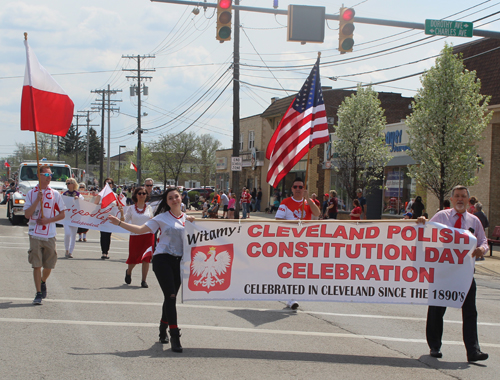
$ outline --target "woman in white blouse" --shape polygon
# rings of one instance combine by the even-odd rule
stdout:
[[[146,280],[152,255],[152,251],[154,246],[154,234],[150,233],[140,234],[131,233],[129,241],[129,255],[126,262],[128,265],[125,276],[125,282],[130,285],[131,281],[132,269],[138,264],[142,264],[142,276],[141,287],[148,288]],[[149,200],[149,196],[144,187],[136,187],[132,197],[133,205],[128,207],[125,212],[124,218],[127,223],[140,226],[144,224],[154,216],[151,206],[145,203]],[[151,251],[145,254],[151,247]]]

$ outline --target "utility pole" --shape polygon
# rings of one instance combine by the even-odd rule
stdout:
[[[149,76],[141,76],[141,72],[154,72],[156,69],[141,69],[141,61],[145,59],[150,59],[156,57],[153,55],[122,55],[122,58],[126,58],[136,60],[137,64],[137,69],[121,69],[124,71],[132,71],[136,72],[136,75],[125,76],[128,79],[137,80],[137,86],[131,86],[131,96],[138,95],[137,132],[138,136],[137,155],[137,183],[139,186],[142,182],[141,176],[142,168],[141,158],[142,152],[142,145],[141,136],[143,132],[141,125],[141,92],[147,95],[148,93],[148,88],[144,85],[141,86],[141,80],[150,80],[153,78]]]
[[[78,168],[78,152],[80,147],[79,130],[79,119],[85,117],[85,115],[80,115],[76,114],[72,116],[75,118],[76,118],[76,132],[75,151],[75,157],[76,161],[75,164],[75,168]]]
[[[86,113],[86,121],[87,127],[86,140],[86,161],[85,172],[86,184],[88,185],[89,165],[89,130],[91,126],[98,126],[97,124],[93,125],[90,124],[90,112],[96,112],[94,111],[90,111],[86,110],[88,111],[77,111],[81,113]]]
[[[233,148],[232,157],[239,157],[240,139],[240,84],[239,80],[240,72],[240,27],[239,9],[234,9],[234,43],[233,66]],[[232,187],[233,191],[237,196],[241,194],[239,185],[240,175],[240,171],[232,171]],[[239,203],[238,200],[235,204],[235,215],[239,220]],[[239,0],[235,0],[235,6],[239,5]]]
[[[100,100],[96,98],[96,101],[101,101],[101,105],[97,104],[94,104],[93,109],[98,109],[102,111],[101,116],[101,145],[99,182],[99,186],[102,187],[104,179],[104,135],[105,117],[106,105],[105,101],[106,99],[106,95],[115,94],[123,90],[110,90],[108,84],[108,90],[104,89],[100,90],[93,90],[90,92],[99,94],[103,97]],[[108,162],[109,160],[109,151],[110,147],[109,140],[110,142],[109,127],[109,122],[108,125]],[[119,111],[119,108],[111,108],[111,104],[108,109],[107,107],[108,115],[112,111]],[[122,101],[120,100],[112,100],[113,102]],[[107,176],[109,177],[109,164]],[[107,104],[110,104],[110,99]]]

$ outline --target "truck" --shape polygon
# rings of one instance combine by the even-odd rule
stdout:
[[[13,225],[21,224],[26,222],[26,220],[23,208],[25,203],[26,196],[30,190],[34,188],[38,184],[37,169],[37,161],[25,161],[20,164],[17,181],[17,188],[15,193],[11,193],[7,205],[7,217]],[[50,161],[42,160],[40,162],[40,166],[50,166],[53,176],[51,180],[50,187],[56,191],[61,193],[67,190],[66,184],[66,180],[72,177],[71,166],[60,161]]]

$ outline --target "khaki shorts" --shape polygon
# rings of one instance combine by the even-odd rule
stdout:
[[[32,268],[37,268],[42,267],[48,269],[54,269],[57,261],[56,242],[56,238],[54,237],[47,240],[40,240],[29,236],[30,245],[30,249],[28,251],[28,261],[32,266]]]

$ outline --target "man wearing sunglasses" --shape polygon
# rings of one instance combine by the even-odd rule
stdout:
[[[309,198],[307,189],[305,189],[303,180],[300,178],[296,178],[292,185],[292,196],[284,199],[281,203],[275,216],[275,220],[306,220],[317,219],[320,214],[320,209],[311,198]],[[296,301],[291,300],[287,302],[287,306],[293,310],[297,309],[299,305]]]
[[[56,242],[56,222],[65,218],[65,205],[59,192],[52,190],[49,185],[52,177],[51,167],[45,166],[40,167],[39,184],[27,194],[24,207],[25,213],[25,217],[29,219],[29,234],[30,248],[28,252],[28,260],[33,269],[33,274],[36,290],[35,298],[32,303],[35,305],[42,305],[42,299],[47,297],[47,289],[46,282],[57,261]],[[41,212],[41,204],[43,204],[43,208]]]

